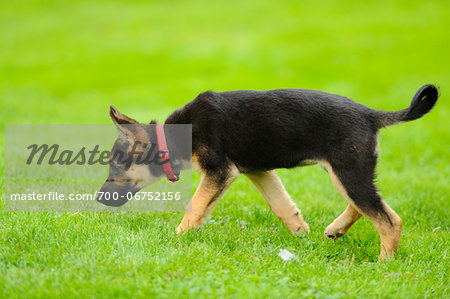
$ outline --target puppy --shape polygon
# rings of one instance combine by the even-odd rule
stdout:
[[[416,92],[409,107],[399,111],[382,111],[372,109],[341,96],[318,91],[297,89],[284,89],[264,91],[245,90],[222,92],[209,91],[202,93],[183,107],[175,111],[166,119],[165,124],[192,124],[192,156],[184,156],[179,149],[183,147],[187,136],[178,136],[175,131],[161,125],[147,127],[124,115],[111,105],[110,116],[121,132],[111,153],[121,150],[131,156],[127,167],[120,167],[112,153],[109,178],[102,188],[102,192],[136,192],[152,181],[165,175],[174,182],[185,161],[192,161],[195,169],[201,172],[201,180],[191,202],[191,210],[185,213],[176,233],[200,227],[231,183],[241,173],[245,174],[261,193],[276,216],[280,218],[293,234],[309,232],[309,227],[283,186],[274,169],[281,168],[292,168],[305,165],[318,164],[328,172],[334,185],[349,204],[344,212],[325,229],[325,237],[338,239],[363,215],[372,222],[379,233],[381,241],[380,259],[390,258],[397,250],[402,229],[402,220],[380,196],[374,183],[378,150],[378,132],[381,128],[417,119],[430,111],[439,97],[438,89],[432,85],[425,85]],[[158,146],[162,164],[138,164],[130,151],[137,145],[153,144]],[[109,205],[125,204],[126,200],[115,202],[100,201]],[[160,149],[165,142],[166,148]]]

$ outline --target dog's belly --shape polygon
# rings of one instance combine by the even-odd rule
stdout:
[[[303,162],[302,160],[298,166],[307,166],[316,165],[318,162],[314,160],[303,160]]]
[[[247,163],[237,162],[233,161],[241,173],[252,173],[272,170],[274,169],[285,168],[289,169],[290,168],[309,166],[317,164],[317,160],[309,159],[305,159],[299,160],[296,159],[292,160],[268,160],[252,161],[252,163]]]

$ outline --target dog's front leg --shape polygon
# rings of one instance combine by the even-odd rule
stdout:
[[[211,212],[221,197],[228,187],[234,180],[238,176],[239,172],[234,165],[225,173],[203,173],[198,187],[194,195],[192,200],[188,206],[185,214],[180,225],[177,227],[176,232],[179,233],[183,231],[186,231],[192,228],[199,228]]]
[[[284,223],[294,235],[305,232],[309,232],[309,226],[304,220],[299,210],[286,191],[281,181],[275,171],[276,170],[271,170],[271,171],[247,174],[247,176],[257,188],[263,196],[276,216],[281,219]]]

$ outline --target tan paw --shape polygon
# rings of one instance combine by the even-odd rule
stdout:
[[[310,231],[309,225],[305,222],[303,220],[303,222],[298,225],[297,225],[291,229],[290,229],[292,234],[295,235],[297,235],[303,233],[309,233]]]
[[[330,224],[325,230],[324,235],[326,238],[335,239],[339,238],[340,237],[346,233],[348,229],[340,228],[334,226],[336,225]]]

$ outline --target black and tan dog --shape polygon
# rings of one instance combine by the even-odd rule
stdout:
[[[319,91],[287,89],[264,91],[256,91],[204,92],[168,117],[164,124],[192,124],[192,157],[179,155],[177,149],[171,152],[171,165],[176,173],[183,167],[183,161],[191,161],[196,169],[202,173],[201,180],[191,202],[191,211],[186,212],[177,232],[200,227],[227,188],[240,173],[244,173],[259,190],[274,212],[294,234],[310,231],[308,225],[286,191],[274,169],[289,168],[316,163],[322,166],[329,174],[334,185],[348,202],[346,210],[324,230],[327,238],[338,238],[347,232],[351,225],[363,215],[372,221],[381,238],[381,259],[389,258],[397,249],[402,229],[402,220],[381,198],[374,183],[378,150],[378,131],[384,127],[420,118],[432,109],[438,98],[438,89],[432,85],[425,85],[416,92],[408,109],[391,112],[374,110],[344,97]],[[151,181],[164,175],[164,169],[158,164],[147,165],[135,163],[122,167],[112,159],[110,165],[110,176],[101,191],[116,192],[138,191]],[[157,142],[156,132],[145,133],[138,122],[122,114],[112,106],[109,114],[121,133],[112,151],[120,149],[129,153],[134,143],[149,144]],[[165,133],[169,149],[184,146],[176,143],[184,138],[167,129]],[[127,128],[127,125],[135,125],[134,129]],[[109,205],[114,203],[104,202]]]

